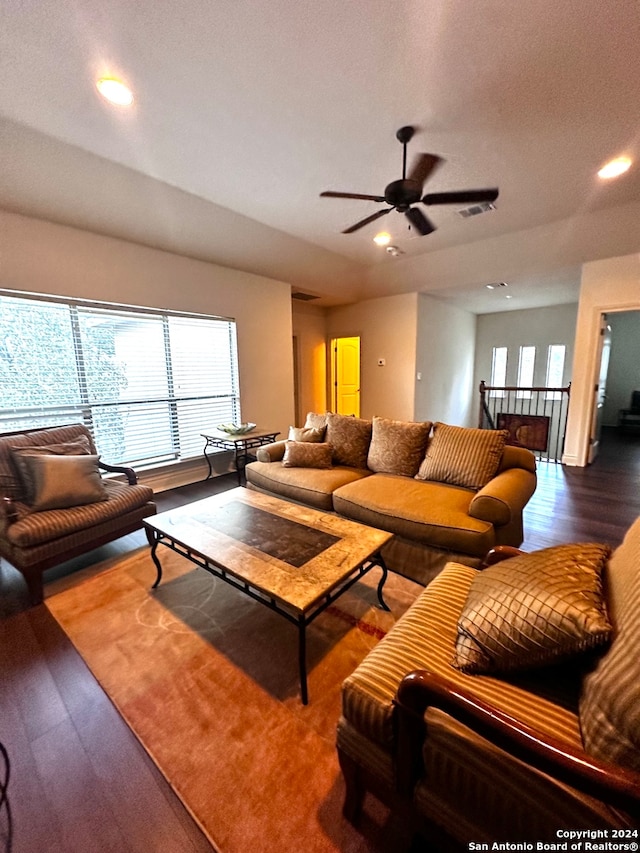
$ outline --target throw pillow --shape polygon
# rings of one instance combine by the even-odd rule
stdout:
[[[453,426],[442,423],[435,423],[433,436],[428,446],[425,458],[420,467],[415,479],[430,480],[465,487],[477,491],[487,484],[496,473],[500,464],[504,447],[508,434],[507,430],[486,430]]]
[[[472,583],[459,621],[453,666],[467,673],[503,672],[530,669],[561,661],[583,651],[606,644],[612,631],[603,595],[601,575],[611,550],[608,546],[597,544],[567,544],[553,547],[507,559],[480,572]]]
[[[98,469],[98,456],[93,454],[81,455],[49,455],[22,450],[21,455],[21,463],[27,471],[29,480],[32,485],[32,492],[29,503],[34,511],[65,508],[92,503],[109,499]]]
[[[367,459],[367,467],[377,473],[388,473],[414,477],[424,456],[431,426],[431,422],[403,422],[374,416],[372,423],[372,436]]]
[[[311,442],[318,443],[323,441],[324,439],[326,429],[325,427],[321,428],[307,427],[297,428],[290,425],[288,436],[289,441],[306,442]]]
[[[282,462],[283,467],[324,468],[331,468],[332,464],[332,451],[329,443],[307,442],[300,442],[285,440],[286,447]]]
[[[30,468],[23,460],[25,455],[31,456],[40,455],[86,455],[92,452],[88,436],[81,435],[74,439],[49,445],[23,445],[15,447],[10,447],[11,458],[23,488],[23,497],[26,503],[31,504],[33,499],[34,485],[30,472]]]
[[[326,429],[328,413],[320,413],[308,412],[306,416],[304,427],[307,428]]]
[[[606,568],[605,581],[610,616],[614,627],[612,643],[590,674],[584,679],[579,704],[579,717],[585,750],[593,756],[640,772],[640,657],[638,653],[640,646],[640,550],[639,519],[613,554]]]
[[[367,467],[367,460],[372,431],[372,425],[371,421],[351,416],[329,413],[327,417],[327,427],[326,440],[332,447],[334,464],[363,469]]]

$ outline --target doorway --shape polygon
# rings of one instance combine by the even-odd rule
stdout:
[[[360,336],[350,336],[331,339],[331,401],[332,411],[339,414],[360,416]]]
[[[590,438],[588,460],[589,465],[593,462],[598,454],[602,437],[605,404],[607,397],[606,390],[612,343],[611,327],[607,321],[607,314],[602,314],[600,318],[600,333],[597,360],[599,366],[594,389],[594,400]]]

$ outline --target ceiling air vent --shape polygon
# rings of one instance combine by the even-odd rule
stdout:
[[[459,210],[458,213],[462,218],[467,218],[478,215],[496,209],[496,206],[490,202],[483,202],[478,204],[475,204],[467,208]]]
[[[315,300],[321,297],[314,295],[306,293],[299,291],[294,291],[291,295],[291,299],[296,299],[302,301],[308,301]]]

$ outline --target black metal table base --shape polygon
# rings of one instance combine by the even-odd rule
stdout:
[[[269,608],[297,626],[298,630],[298,659],[301,699],[303,706],[308,704],[307,666],[306,661],[306,628],[338,598],[373,568],[377,566],[382,569],[382,575],[377,587],[377,595],[380,608],[386,611],[390,610],[383,598],[383,588],[389,572],[380,554],[375,554],[353,569],[351,573],[336,586],[323,595],[320,601],[307,612],[299,614],[287,610],[285,605],[254,587],[248,582],[235,576],[227,569],[211,558],[194,551],[168,536],[147,528],[147,537],[151,544],[151,557],[156,568],[157,575],[151,589],[156,589],[162,581],[162,567],[157,553],[158,545],[162,544],[258,602]]]

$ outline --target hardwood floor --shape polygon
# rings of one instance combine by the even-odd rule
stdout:
[[[11,814],[11,834],[6,807],[0,808],[0,850],[16,853],[211,853],[212,848],[103,692],[44,605],[27,609],[23,583],[17,572],[3,562],[0,577],[0,737],[12,758],[8,797]],[[591,540],[619,544],[627,528],[640,513],[640,436],[619,436],[611,429],[605,436],[601,454],[589,468],[579,469],[541,463],[538,489],[525,510],[525,551],[565,542]],[[234,474],[157,495],[159,512],[237,485]],[[98,561],[146,543],[141,531],[46,574],[47,582],[75,572]]]

